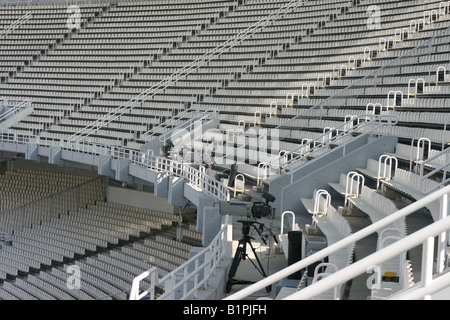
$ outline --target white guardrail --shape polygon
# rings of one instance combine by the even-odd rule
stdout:
[[[132,164],[141,166],[154,171],[161,172],[165,172],[171,176],[181,178],[198,189],[213,197],[218,201],[230,201],[230,193],[226,186],[208,175],[203,167],[197,168],[192,167],[188,164],[165,158],[156,156],[150,154],[127,148],[111,146],[103,144],[82,142],[72,142],[67,140],[48,138],[42,138],[38,136],[30,134],[31,135],[11,133],[6,130],[0,132],[0,142],[19,144],[34,144],[47,147],[54,147],[77,152],[94,155],[106,155],[118,159],[129,160]]]
[[[0,32],[0,39],[4,38],[5,37],[10,33],[24,24],[29,20],[32,18],[32,14],[29,12],[28,12],[24,14],[24,15],[2,30]]]
[[[31,108],[32,104],[33,103],[29,100],[27,99],[17,103],[16,105],[12,106],[6,111],[4,113],[0,114],[0,123],[13,116],[22,110],[26,108]],[[7,106],[8,100],[4,99],[2,101],[5,106]]]
[[[225,300],[240,300],[283,279],[340,250],[355,242],[389,226],[394,222],[407,216],[435,201],[441,201],[441,219],[398,241],[336,272],[329,275],[323,280],[319,281],[292,294],[284,299],[289,300],[305,300],[312,299],[322,293],[341,285],[354,278],[368,271],[372,267],[389,260],[410,249],[422,244],[423,246],[421,277],[421,283],[391,297],[397,299],[429,299],[431,295],[445,288],[450,286],[450,277],[448,272],[444,274],[445,250],[448,245],[448,232],[450,228],[450,216],[448,216],[448,203],[450,192],[450,186],[445,187],[378,221],[365,228],[278,272],[225,298]],[[440,238],[438,242],[436,265],[434,268],[434,239],[437,235]]]
[[[337,127],[333,128],[327,128],[324,133],[313,139],[308,139],[301,145],[293,150],[291,150],[270,163],[271,167],[279,168],[279,173],[283,174],[282,168],[289,168],[289,174],[292,174],[297,168],[295,166],[308,158],[318,155],[323,155],[324,151],[329,150],[332,144],[343,144],[354,136],[365,133],[376,134],[385,134],[390,132],[391,128],[398,123],[397,117],[389,115],[381,115],[365,114],[357,116],[352,116]],[[387,129],[382,132],[381,129]]]
[[[228,245],[230,240],[231,242],[229,216],[225,216],[223,225],[220,231],[209,246],[199,252],[185,263],[180,266],[159,280],[157,267],[150,269],[134,279],[132,285],[129,300],[140,300],[146,297],[151,300],[172,300],[197,299],[199,291],[208,287],[222,261],[231,254],[231,247]],[[145,279],[150,282],[150,286],[142,292],[140,292],[140,283]],[[164,289],[164,293],[159,297],[155,297],[156,287],[160,287]],[[176,292],[180,292],[178,297]]]

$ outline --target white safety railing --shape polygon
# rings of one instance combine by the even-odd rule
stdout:
[[[398,167],[398,160],[395,156],[389,155],[381,155],[379,158],[378,164],[377,179],[377,189],[380,189],[381,185],[381,181],[387,181],[392,179],[392,175],[394,171],[395,172]]]
[[[141,136],[142,140],[148,141],[158,136],[160,141],[165,141],[169,139],[173,133],[181,127],[188,132],[196,126],[206,120],[213,119],[217,115],[218,111],[214,110],[208,110],[204,111],[196,110],[187,110],[182,112],[153,128]],[[178,123],[184,119],[188,119],[183,124]]]
[[[344,206],[347,207],[351,204],[350,203],[349,199],[360,197],[359,196],[362,189],[365,184],[365,177],[361,174],[357,172],[353,171],[352,171],[347,174],[345,193],[344,198]]]
[[[242,174],[237,174],[234,180],[234,198],[236,198],[238,192],[244,194],[245,192],[245,176]],[[238,182],[240,182],[240,189],[238,186]]]
[[[420,161],[419,174],[419,191],[423,193],[427,192],[431,192],[450,182],[450,176],[449,172],[450,164],[450,148],[447,148],[436,154],[421,162]],[[425,181],[431,177],[437,174],[442,174],[442,179],[433,186],[428,186],[425,189]],[[438,165],[433,166],[437,159],[441,160]],[[434,167],[434,169],[428,171],[424,170],[428,167]]]
[[[395,116],[385,115],[379,115],[373,116],[368,120],[366,122],[367,115],[361,115],[357,117],[353,117],[349,120],[344,122],[332,130],[337,133],[334,136],[328,131],[313,139],[309,139],[308,144],[314,146],[303,151],[305,145],[301,145],[297,148],[288,152],[271,162],[272,166],[278,168],[280,174],[283,173],[282,168],[293,168],[298,164],[308,158],[323,154],[325,150],[329,149],[332,144],[339,144],[341,141],[345,143],[345,139],[351,138],[353,134],[389,132],[389,128],[396,125],[398,121]],[[290,174],[296,170],[290,170]],[[388,130],[384,130],[387,126]],[[357,122],[356,125],[352,123]]]
[[[370,79],[373,79],[374,87],[377,86],[378,77],[387,69],[402,61],[402,59],[406,59],[421,49],[426,48],[430,48],[436,39],[446,36],[450,31],[450,27],[440,31],[428,39],[421,42],[413,48],[408,50],[399,56],[371,72],[365,76],[351,83],[347,86],[310,107],[274,127],[273,130],[279,129],[288,128],[297,120],[303,117],[312,117],[307,113],[319,109],[322,116],[324,108],[339,108],[332,105],[327,106],[327,103],[345,95],[349,90],[353,89],[362,83],[366,82]],[[249,144],[245,144],[237,148],[241,149],[249,148]],[[224,159],[230,155],[226,154],[222,156]],[[382,110],[387,107],[389,110],[388,106],[381,106]],[[267,134],[259,136],[263,139]],[[316,83],[320,83],[320,79],[318,79]],[[318,119],[323,118],[320,115]],[[322,82],[326,82],[325,78]],[[366,56],[366,51],[363,55]]]
[[[157,172],[164,172],[171,176],[181,178],[201,191],[211,196],[218,201],[230,201],[230,193],[228,189],[224,184],[210,176],[205,171],[190,166],[190,165],[173,160],[156,156],[146,153],[127,148],[111,146],[103,144],[96,144],[84,142],[80,143],[76,143],[66,140],[48,138],[44,138],[30,134],[30,135],[11,133],[8,130],[0,131],[0,142],[19,144],[34,144],[42,146],[57,147],[62,149],[95,155],[106,155],[118,159],[127,160],[134,165],[138,165]]]
[[[431,152],[431,146],[432,144],[430,139],[422,137],[423,138],[415,138],[411,140],[410,157],[409,162],[410,160],[410,171],[412,171],[413,165],[415,163],[419,163],[424,160],[424,154],[426,149],[424,149],[428,146],[427,154],[429,155]],[[414,157],[414,143],[416,143],[417,141],[417,147],[416,145],[415,150],[416,152]]]
[[[121,106],[98,119],[89,125],[70,136],[69,140],[78,141],[96,132],[103,127],[112,121],[118,118],[125,113],[130,111],[134,108],[142,105],[142,103],[162,92],[170,86],[206,65],[211,61],[231,49],[245,40],[250,38],[291,11],[300,6],[302,6],[305,0],[292,0],[267,16],[218,46],[208,52],[201,57],[190,63],[168,77],[160,81],[159,83],[144,91]]]
[[[36,143],[39,139],[38,137],[30,133],[31,134],[23,134],[13,133],[8,130],[0,130],[0,142],[5,143],[21,144],[25,144]]]
[[[15,114],[19,112],[25,108],[30,108],[32,104],[30,100],[24,100],[15,105],[0,115],[0,123],[4,121]]]
[[[0,39],[5,37],[10,33],[25,23],[30,19],[32,18],[32,14],[29,12],[26,13],[26,14],[21,17],[17,20],[12,23],[12,24],[0,31]]]
[[[173,300],[198,299],[200,290],[207,289],[221,264],[231,253],[230,239],[230,227],[229,216],[224,216],[224,221],[221,229],[209,246],[203,249],[186,262],[160,279],[157,278],[155,269],[151,269],[145,272],[134,279],[130,296],[130,300],[139,300],[149,294],[151,299],[155,299],[154,295],[156,286],[164,289],[164,293],[155,300]],[[150,288],[139,294],[140,282],[146,278],[150,278]]]
[[[375,266],[389,260],[418,245],[423,244],[421,286],[414,288],[419,291],[420,295],[412,291],[410,295],[419,298],[435,293],[436,287],[441,287],[434,282],[433,275],[435,279],[444,271],[445,263],[445,249],[449,245],[447,233],[450,229],[450,218],[448,214],[448,203],[450,192],[450,186],[447,186],[431,194],[351,235],[294,264],[272,275],[225,298],[225,300],[240,300],[279,281],[344,248],[364,238],[389,226],[396,221],[403,218],[436,201],[441,201],[441,219],[398,241],[340,270],[329,275],[322,280],[317,282],[290,295],[285,299],[311,299],[348,281],[366,272]],[[434,259],[434,239],[437,235],[439,237],[437,255]],[[446,274],[446,284],[450,285]],[[432,269],[435,261],[436,268]]]
[[[133,279],[132,285],[130,293],[129,300],[140,300],[148,296],[148,300],[155,300],[155,294],[156,290],[155,289],[158,283],[158,267],[153,267]],[[145,280],[151,284],[148,289],[140,293],[140,285],[142,280]]]
[[[122,153],[123,148],[119,148],[102,145],[84,144],[75,144],[72,142],[67,142],[60,141],[56,142],[62,147],[66,143],[66,147],[77,151],[91,153],[93,150],[103,152],[103,154],[113,155],[117,153],[121,155],[122,159],[130,159],[135,158],[134,163],[138,165],[138,159],[140,160],[147,161],[153,165],[159,170],[172,173],[175,171],[177,175],[183,176],[187,176],[189,180],[197,181],[199,185],[203,185],[203,179],[200,177],[202,173],[201,171],[194,168],[185,170],[184,164],[172,161],[167,162],[168,159],[163,159],[149,155],[144,153],[136,152],[135,157],[131,155],[133,151],[124,152]],[[102,126],[108,123],[122,114],[121,111],[125,112],[130,110],[131,106],[128,106],[119,110],[119,113],[115,113],[103,119],[99,119],[99,122],[91,128],[92,130],[83,131],[80,135],[76,137],[78,140],[85,136],[97,131]],[[10,141],[26,143],[25,141],[32,142],[39,142],[39,138],[30,136],[20,136],[14,135],[13,139],[6,137],[0,138]],[[328,280],[336,274],[332,274],[324,280],[316,283],[315,286],[320,285],[324,282],[328,282]],[[179,79],[169,79],[168,82],[161,83],[169,85],[178,80]],[[138,99],[133,100],[133,103],[139,103],[143,101]],[[446,223],[447,231],[450,227]],[[448,222],[448,218],[444,220]],[[422,204],[420,201],[416,202]]]

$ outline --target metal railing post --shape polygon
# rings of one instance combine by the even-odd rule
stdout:
[[[446,250],[448,243],[448,231],[445,231],[440,234],[438,238],[438,242],[436,268],[436,272],[439,273],[443,272],[444,268],[445,268],[446,258]],[[448,214],[448,203],[449,199],[448,194],[446,194],[441,198],[440,207],[440,218],[443,219],[447,218]]]
[[[434,258],[433,260],[434,250],[434,237],[429,237],[423,242],[422,257],[422,264],[421,279],[422,287],[425,288],[431,283],[433,274],[433,266]],[[425,296],[425,300],[430,300],[431,298],[429,295]]]

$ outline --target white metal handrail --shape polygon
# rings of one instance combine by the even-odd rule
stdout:
[[[0,131],[0,142],[14,143],[19,144],[37,144],[42,146],[57,147],[67,150],[80,152],[88,154],[112,156],[117,159],[129,160],[133,164],[145,167],[151,170],[161,172],[165,172],[169,175],[176,177],[182,178],[188,183],[208,194],[218,201],[226,201],[230,200],[230,193],[227,187],[222,183],[209,176],[207,173],[183,163],[173,160],[130,149],[102,144],[98,144],[80,142],[76,143],[72,141],[39,137],[31,134],[28,135],[11,133],[8,130],[4,131]]]
[[[313,218],[317,220],[317,216],[326,215],[327,215],[328,209],[331,205],[331,197],[327,190],[321,189],[316,191],[313,213]],[[322,201],[322,196],[324,197],[325,201]]]
[[[157,279],[158,267],[153,267],[133,279],[129,300],[140,300],[148,295],[150,300],[155,300],[155,287],[157,286],[157,282],[158,278]],[[147,279],[147,281],[150,281],[150,287],[142,293],[139,292],[141,280]]]
[[[359,197],[361,191],[365,184],[365,177],[361,174],[357,172],[353,171],[352,171],[347,174],[346,180],[346,184],[344,200],[344,206],[349,206],[350,204],[349,199],[355,198]],[[356,190],[354,193],[354,186]],[[356,187],[355,185],[356,182]]]
[[[234,180],[234,197],[235,199],[238,192],[239,192],[243,194],[245,193],[245,176],[242,174],[237,174]],[[241,186],[241,187],[239,190],[237,184],[240,180]],[[241,178],[241,180],[237,179],[240,178]]]
[[[398,160],[395,156],[382,154],[379,158],[378,164],[377,179],[377,189],[380,189],[381,183],[382,180],[387,181],[392,179],[392,171],[394,171],[395,172],[398,167]]]
[[[346,87],[326,98],[317,103],[313,106],[303,111],[291,118],[273,128],[274,129],[280,129],[285,126],[289,126],[289,124],[305,115],[312,110],[320,108],[321,111],[325,103],[332,100],[370,78],[375,78],[375,87],[376,85],[376,80],[379,74],[385,69],[418,50],[426,46],[431,46],[432,41],[441,36],[442,36],[450,31],[450,27],[440,31],[435,35],[428,39],[423,41],[413,48],[408,50],[404,53],[380,67],[371,72],[365,76],[353,82]],[[248,144],[244,145],[238,148],[244,148],[248,147]],[[224,158],[228,156],[228,154],[223,156]],[[261,138],[265,138],[262,135]]]
[[[180,126],[187,128],[194,126],[194,123],[209,118],[213,115],[217,114],[217,110],[207,110],[205,111],[192,109],[188,109],[173,116],[141,135],[141,140],[148,141],[155,137],[159,137],[160,141],[164,141],[168,139],[169,135]],[[178,122],[185,118],[188,118],[181,124]]]
[[[32,18],[32,16],[30,12],[27,12],[27,13],[14,22],[10,25],[4,29],[0,31],[0,39],[7,36],[7,35],[13,31],[18,28]]]
[[[444,185],[450,181],[450,176],[449,172],[450,164],[450,148],[447,148],[438,153],[433,156],[428,158],[420,163],[419,172],[419,191],[423,193],[427,192],[431,192]],[[425,190],[425,181],[430,177],[438,173],[442,173],[442,180],[433,186],[428,186],[427,190]],[[442,164],[437,166],[432,170],[425,174],[425,167],[430,166],[432,162],[439,157],[444,157],[445,159]]]
[[[139,300],[148,294],[154,294],[156,287],[161,287],[165,290],[162,295],[156,298],[156,300],[175,300],[177,291],[182,295],[177,299],[182,300],[193,298],[196,299],[200,290],[207,288],[221,263],[230,253],[229,241],[231,241],[229,233],[230,223],[230,216],[225,216],[223,224],[221,229],[209,246],[203,249],[186,262],[160,279],[155,278],[156,270],[151,269],[143,273],[134,279],[130,297],[130,300]],[[139,294],[139,283],[147,277],[151,277],[151,287]]]
[[[290,215],[292,220],[291,223],[291,230],[296,230],[297,228],[297,226],[295,220],[295,213],[291,211],[286,211],[282,213],[281,218],[280,235],[284,234],[284,225],[285,215],[289,214]]]
[[[405,217],[433,202],[441,199],[441,215],[442,219],[388,246],[381,250],[330,275],[326,278],[293,294],[288,297],[290,299],[310,299],[347,281],[361,274],[366,272],[373,266],[384,262],[422,243],[427,242],[426,251],[433,251],[431,246],[434,245],[434,241],[429,241],[430,238],[440,234],[446,241],[445,234],[450,228],[450,216],[448,216],[448,199],[450,192],[450,185],[439,190],[384,218],[355,233],[351,234],[345,238],[298,262],[250,286],[243,289],[236,293],[225,298],[225,300],[240,300],[279,281],[340,250],[380,230],[389,226],[396,221]],[[430,260],[423,261],[425,266],[422,270],[422,279],[429,277],[434,260]],[[442,272],[442,259],[438,259],[437,271]]]
[[[22,101],[5,112],[0,115],[0,122],[1,122],[12,116],[22,110],[22,109],[31,107],[31,101],[29,100],[26,100]]]
[[[428,138],[423,137],[421,138],[414,138],[411,140],[410,157],[410,171],[412,171],[413,165],[413,163],[421,162],[426,159],[424,159],[424,155],[426,146],[428,146],[427,151],[429,156],[431,152],[431,146],[432,144],[430,139]],[[416,153],[414,158],[413,152],[414,154],[414,144],[417,140]]]
[[[150,88],[145,90],[138,95],[127,102],[123,105],[110,112],[74,134],[68,140],[78,141],[89,135],[93,134],[110,122],[116,119],[125,113],[140,105],[147,100],[164,91],[165,89],[194,72],[222,54],[228,51],[253,35],[261,31],[266,27],[280,18],[292,10],[302,5],[307,0],[291,0],[288,4],[284,5],[267,16],[252,25],[248,28],[208,52],[201,57],[190,63]]]
[[[392,126],[396,125],[398,121],[395,116],[385,115],[379,115],[373,116],[367,121],[359,121],[367,119],[367,115],[361,115],[356,118],[357,123],[349,128],[349,124],[353,124],[355,118],[354,118],[344,122],[332,130],[338,133],[334,136],[330,137],[330,133],[326,132],[312,140],[309,142],[314,143],[314,147],[308,149],[295,156],[292,157],[285,162],[286,156],[279,157],[271,163],[274,167],[274,163],[278,164],[279,172],[282,173],[280,169],[287,165],[291,166],[309,157],[311,157],[318,153],[326,147],[327,147],[332,143],[336,143],[350,136],[354,133],[362,133],[360,132],[370,133],[374,132],[386,126]],[[292,155],[305,147],[301,145],[295,149],[286,153]]]

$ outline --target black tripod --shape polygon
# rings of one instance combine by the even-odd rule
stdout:
[[[253,225],[258,224],[262,230],[262,228],[264,225],[255,221],[240,220],[236,222],[240,222],[243,224],[242,229],[243,238],[239,240],[239,244],[236,250],[230,270],[228,276],[228,280],[226,286],[226,291],[228,294],[231,290],[231,287],[235,284],[248,284],[255,283],[252,281],[238,280],[234,279],[239,265],[241,260],[245,260],[249,256],[246,252],[247,244],[249,245],[256,259],[258,266],[251,260],[250,261],[254,266],[258,270],[262,276],[267,277],[267,276],[253,246],[252,245],[250,240],[254,238],[249,236],[250,227],[253,226],[261,237],[261,231]],[[267,292],[271,292],[271,285],[265,288]],[[266,244],[266,242],[262,237],[262,241]]]

